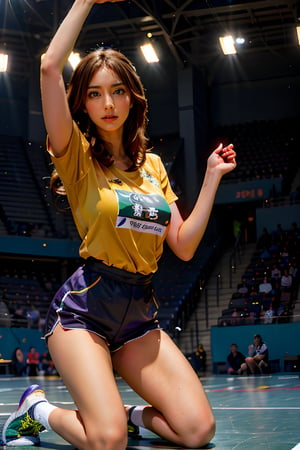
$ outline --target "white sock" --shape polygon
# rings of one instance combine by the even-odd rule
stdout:
[[[137,426],[144,427],[145,427],[142,417],[143,411],[147,406],[146,405],[142,406],[141,405],[139,406],[135,406],[131,413],[131,415],[130,419],[133,424]]]
[[[45,427],[46,430],[51,430],[51,428],[48,421],[49,416],[52,411],[57,408],[57,407],[51,404],[47,401],[41,401],[34,406],[33,415],[35,420],[36,420]]]

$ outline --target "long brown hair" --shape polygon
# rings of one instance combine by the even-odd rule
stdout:
[[[101,68],[105,67],[110,69],[115,72],[128,89],[131,97],[132,105],[127,119],[124,125],[123,142],[125,152],[132,162],[132,166],[129,170],[134,170],[144,164],[147,140],[145,133],[147,122],[147,116],[148,106],[143,86],[137,73],[133,65],[126,56],[118,51],[110,49],[98,49],[90,53],[82,59],[74,71],[69,84],[67,93],[70,110],[73,118],[77,123],[80,129],[85,135],[88,140],[93,143],[92,148],[95,157],[102,163],[109,166],[111,162],[109,155],[97,133],[96,127],[85,111],[85,101],[88,88],[90,81],[96,72]]]
[[[78,125],[80,129],[90,143],[93,156],[101,163],[107,166],[112,164],[111,157],[104,145],[97,132],[95,124],[91,121],[88,115],[85,111],[85,101],[88,88],[90,81],[94,75],[100,68],[105,67],[114,71],[129,90],[132,104],[129,114],[124,125],[123,138],[123,143],[126,154],[132,162],[131,166],[128,170],[132,171],[142,166],[145,160],[148,140],[145,134],[147,122],[148,105],[143,86],[134,66],[126,56],[115,50],[102,48],[91,52],[82,59],[74,71],[70,80],[67,91],[67,97],[72,117]],[[51,174],[50,189],[57,209],[61,211],[67,210],[68,206],[63,185],[55,169]]]

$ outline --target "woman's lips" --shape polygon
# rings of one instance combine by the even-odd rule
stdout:
[[[107,122],[112,122],[118,119],[118,116],[112,115],[106,115],[108,116],[103,116],[102,119],[103,120]]]

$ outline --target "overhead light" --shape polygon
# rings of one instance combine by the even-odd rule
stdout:
[[[70,56],[69,56],[68,60],[73,69],[74,71],[75,69],[81,60],[80,55],[79,53],[75,52],[71,52]]]
[[[158,57],[155,49],[151,42],[140,46],[142,52],[145,59],[148,63],[154,63],[159,62],[159,58]]]
[[[237,53],[236,50],[233,37],[230,35],[226,35],[228,36],[219,37],[219,41],[224,55],[235,54]]]
[[[296,28],[298,41],[298,45],[300,46],[300,26],[297,26]]]
[[[75,52],[71,52],[71,54],[69,56],[68,61],[73,69],[74,71],[75,69],[81,60],[80,55],[79,53]],[[43,54],[41,55],[41,59],[42,61],[45,55],[45,54]]]
[[[0,53],[0,72],[5,72],[7,71],[8,61],[8,55],[3,53]]]
[[[236,44],[242,45],[245,44],[245,38],[241,37],[237,37],[235,40]]]

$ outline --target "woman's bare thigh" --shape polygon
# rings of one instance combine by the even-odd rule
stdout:
[[[211,408],[201,383],[188,361],[175,344],[166,333],[160,330],[154,330],[140,338],[126,344],[119,350],[113,354],[113,363],[116,370],[137,393],[148,403],[156,408],[166,419],[169,425],[178,433],[188,425],[203,423],[213,419]]]
[[[59,324],[55,329],[53,333],[48,339],[48,347],[56,368],[63,380],[78,409],[81,418],[85,424],[100,424],[109,427],[110,423],[115,423],[119,420],[121,426],[126,426],[126,420],[122,400],[117,388],[113,372],[110,353],[104,340],[95,334],[84,330],[64,330]]]

